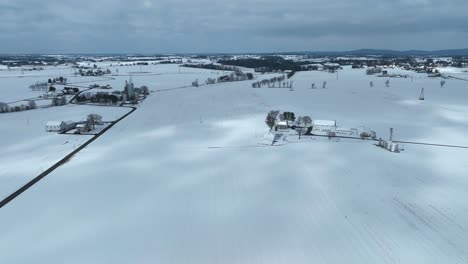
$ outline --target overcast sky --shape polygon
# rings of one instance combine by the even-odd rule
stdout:
[[[182,53],[215,52],[261,52],[347,50],[366,48],[393,49],[401,50],[412,49],[423,49],[430,50],[468,47],[468,0],[237,0],[59,0],[0,0],[0,53]]]

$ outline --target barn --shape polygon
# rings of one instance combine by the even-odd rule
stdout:
[[[313,120],[312,123],[312,129],[311,133],[313,134],[322,135],[328,135],[329,132],[335,132],[336,126],[336,121],[334,120]]]
[[[65,130],[67,125],[66,124],[64,121],[50,121],[46,123],[46,132],[61,132]]]

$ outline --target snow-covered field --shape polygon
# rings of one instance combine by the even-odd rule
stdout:
[[[250,81],[163,91],[151,95],[133,114],[111,129],[99,139],[0,211],[0,263],[313,263],[468,263],[468,176],[468,150],[406,145],[404,153],[396,154],[379,149],[367,141],[311,139],[276,147],[258,145],[267,131],[264,121],[266,111],[274,109],[295,111],[297,115],[309,115],[314,119],[332,119],[347,127],[365,127],[376,131],[378,136],[387,138],[389,127],[395,128],[395,139],[468,146],[466,135],[468,127],[468,82],[450,79],[442,89],[439,80],[412,73],[414,79],[391,79],[391,87],[385,88],[385,79],[366,75],[364,71],[347,69],[337,75],[319,72],[302,72],[293,77],[295,92],[284,89],[252,89]],[[21,166],[22,157],[29,155],[28,135],[15,140],[17,130],[23,131],[26,113],[16,113],[6,118],[0,114],[2,134],[12,136],[3,143],[20,145],[13,154],[0,150],[1,164],[8,164],[6,174]],[[196,78],[203,80],[212,75],[211,71],[188,69],[186,74],[177,74],[177,65],[156,66],[163,75],[133,77],[137,85],[148,85],[153,91],[187,86]],[[55,134],[46,136],[58,144],[70,139]],[[57,119],[54,107],[40,118]],[[319,87],[326,80],[328,89],[310,89],[313,81]],[[417,100],[422,87],[426,89],[426,101]],[[43,132],[43,125],[35,124],[33,128]],[[374,80],[375,87],[368,86]]]
[[[5,114],[0,114],[1,130],[0,144],[2,147],[0,153],[0,199],[5,198],[25,184],[88,140],[92,136],[76,135],[60,135],[56,133],[46,132],[45,128],[47,121],[85,121],[88,114],[97,113],[101,115],[105,121],[112,121],[117,119],[128,112],[129,108],[86,106],[67,105],[69,106],[58,107]]]

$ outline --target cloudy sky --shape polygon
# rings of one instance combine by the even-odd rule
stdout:
[[[0,0],[0,53],[179,53],[218,52],[257,52],[347,50],[363,48],[395,49],[399,50],[414,49],[432,50],[468,47],[468,0],[290,0],[103,0]]]

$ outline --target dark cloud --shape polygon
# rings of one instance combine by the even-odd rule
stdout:
[[[88,53],[139,52],[146,53],[169,52],[239,52],[348,49],[360,48],[423,49],[468,48],[468,17],[465,13],[468,8],[468,2],[464,0],[435,1],[431,0],[357,0],[353,1],[341,0],[322,1],[312,0],[259,0],[255,1],[245,0],[230,1],[214,0],[144,0],[130,1],[118,0],[82,1],[58,0],[0,0],[0,53]]]

